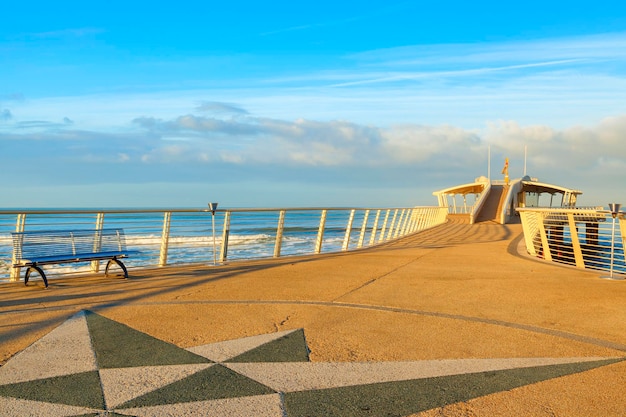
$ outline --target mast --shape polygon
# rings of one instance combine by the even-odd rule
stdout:
[[[490,182],[491,178],[491,156],[490,158],[491,152],[490,150],[491,148],[490,144],[488,147],[488,175],[487,177]]]
[[[527,145],[525,145],[524,150],[524,169],[523,176],[526,176],[527,172]]]

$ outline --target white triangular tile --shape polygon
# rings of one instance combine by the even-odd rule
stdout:
[[[155,390],[212,366],[214,364],[192,364],[188,365],[176,365],[156,366],[128,368],[102,369],[99,371],[103,389],[105,401],[108,409],[114,408],[130,400]]]
[[[296,331],[297,330],[290,330],[269,334],[259,335],[204,345],[186,349],[191,352],[216,362],[222,362],[228,360],[262,345],[271,342]]]
[[[592,357],[590,358],[536,358],[488,359],[432,360],[409,362],[376,362],[356,363],[352,362],[330,363],[301,362],[281,363],[229,363],[224,365],[232,370],[259,382],[279,392],[289,392],[340,387],[367,384],[437,377],[490,371],[570,363],[576,363],[610,359],[606,357]]]
[[[88,408],[51,403],[27,400],[5,397],[0,397],[0,414],[4,417],[32,417],[51,416],[60,417],[73,416],[96,413],[103,411]]]
[[[97,368],[95,355],[93,351],[84,312],[81,311],[67,320],[62,324],[8,361],[5,365],[0,368],[0,385],[22,382],[32,380],[65,375],[96,370]]]
[[[125,414],[131,414],[138,417],[169,416],[186,417],[194,417],[198,416],[211,417],[221,417],[225,416],[234,417],[247,417],[251,416],[260,417],[280,417],[285,416],[282,407],[281,398],[279,394],[269,394],[271,395],[243,397],[197,402],[180,403],[176,404],[125,409],[118,409],[117,412]]]

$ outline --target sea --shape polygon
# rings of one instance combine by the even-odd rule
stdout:
[[[280,209],[240,209],[229,211],[230,221],[225,233],[226,211],[218,211],[213,215],[209,210],[174,210],[170,212],[157,210],[116,210],[107,211],[99,217],[97,212],[71,209],[39,209],[30,211],[26,214],[24,231],[48,230],[71,230],[78,229],[93,230],[100,221],[103,228],[122,228],[125,232],[127,248],[139,251],[124,261],[128,268],[158,266],[163,260],[164,241],[167,242],[166,265],[201,264],[211,265],[230,261],[272,258],[275,252],[280,214]],[[283,234],[280,243],[280,257],[314,254],[322,217],[322,209],[287,209],[284,214]],[[348,242],[348,249],[354,249],[361,241],[363,246],[379,243],[384,216],[390,211],[387,221],[391,222],[394,209],[375,209],[368,212],[364,209],[354,209]],[[352,209],[327,209],[321,249],[321,253],[342,252]],[[13,252],[11,232],[15,231],[19,221],[18,210],[12,211],[2,210],[0,214],[0,281],[9,280]],[[91,267],[89,263],[46,265],[46,275],[88,272]],[[163,238],[165,224],[169,224],[169,239]],[[374,230],[375,215],[378,210],[380,218]]]

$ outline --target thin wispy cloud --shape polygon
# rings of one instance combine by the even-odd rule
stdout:
[[[83,38],[103,33],[106,31],[100,28],[86,27],[81,28],[70,28],[58,30],[42,32],[35,32],[16,34],[10,37],[9,40],[29,40],[33,41],[40,40],[53,40],[77,38]]]
[[[423,45],[372,51],[348,56],[353,63],[352,70],[326,70],[318,73],[302,74],[297,78],[282,78],[285,82],[326,81],[337,81],[329,86],[341,87],[432,78],[465,77],[501,72],[510,72],[513,78],[527,75],[519,70],[546,70],[573,69],[582,74],[598,72],[610,72],[612,67],[605,65],[626,58],[626,33],[611,34],[559,39],[539,39],[534,41],[514,42],[497,42],[486,44]]]
[[[380,19],[381,15],[385,14],[392,11],[398,12],[397,11],[411,5],[411,2],[405,1],[401,2],[389,4],[384,7],[376,8],[365,13],[345,17],[338,19],[324,21],[292,26],[264,32],[259,34],[262,36],[269,36],[292,32],[310,30],[327,27],[340,26],[363,20],[372,19]]]
[[[626,32],[611,33],[557,38],[538,38],[533,40],[474,43],[433,44],[415,45],[373,50],[351,54],[349,58],[367,65],[380,65],[399,66],[486,63],[508,61],[512,62],[579,59],[626,57]]]
[[[249,112],[238,106],[232,104],[217,102],[206,102],[202,102],[199,106],[195,107],[197,111],[221,114],[246,115]]]
[[[475,68],[471,69],[451,70],[420,72],[402,72],[382,77],[341,83],[331,85],[331,87],[344,87],[368,84],[372,84],[416,80],[423,80],[431,78],[435,78],[439,80],[447,78],[472,77],[472,76],[483,75],[500,72],[509,72],[519,70],[548,67],[566,67],[570,64],[583,62],[579,59],[542,62],[515,65]]]

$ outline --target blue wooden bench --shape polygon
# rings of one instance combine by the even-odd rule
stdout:
[[[48,287],[48,281],[41,265],[108,260],[104,275],[109,276],[109,269],[112,264],[116,264],[122,269],[124,278],[128,278],[127,267],[119,260],[139,251],[127,250],[123,229],[113,228],[112,229],[90,230],[51,230],[18,232],[12,233],[14,256],[13,268],[27,267],[25,274],[25,284],[27,286],[32,269],[37,271],[43,280],[46,288]]]

